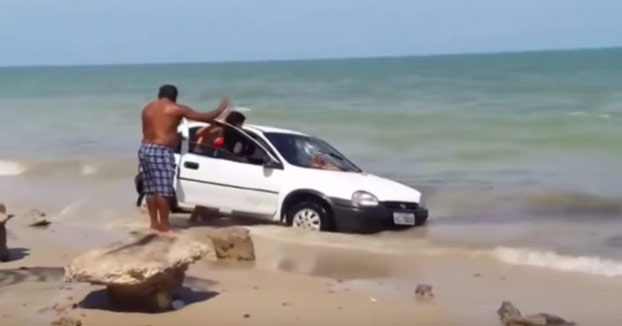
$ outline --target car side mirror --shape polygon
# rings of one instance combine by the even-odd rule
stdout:
[[[263,165],[264,165],[264,167],[272,169],[282,169],[282,167],[281,163],[277,161],[270,158],[266,158]]]

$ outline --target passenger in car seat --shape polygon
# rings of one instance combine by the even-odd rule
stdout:
[[[221,126],[211,125],[202,128],[197,131],[197,139],[195,147],[195,151],[200,151],[202,146],[207,145],[215,147],[223,148],[223,147],[229,150],[233,153],[235,153],[235,142],[231,142],[227,143],[225,130]],[[225,119],[225,122],[241,129],[246,119],[247,118],[243,114],[237,111],[231,111]]]
[[[312,168],[336,171],[341,171],[341,169],[336,165],[327,160],[324,154],[318,149],[314,146],[304,141],[297,141],[295,146],[299,148],[297,152],[300,162],[308,162],[308,166]]]
[[[315,155],[311,157],[311,159],[310,166],[317,169],[331,170],[334,171],[341,171],[341,169],[336,165],[326,160],[323,156],[319,155]]]

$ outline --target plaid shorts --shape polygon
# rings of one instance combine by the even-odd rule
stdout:
[[[173,184],[175,172],[175,160],[173,150],[162,145],[143,142],[138,152],[138,157],[143,176],[143,193],[147,195],[152,195],[166,197],[174,197],[174,191]]]

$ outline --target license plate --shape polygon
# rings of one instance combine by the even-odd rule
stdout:
[[[415,223],[415,214],[413,213],[395,212],[393,213],[394,223],[397,225],[414,225]]]

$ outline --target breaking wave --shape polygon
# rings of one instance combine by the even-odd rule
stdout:
[[[18,175],[33,176],[45,176],[56,175],[79,176],[100,177],[104,178],[117,177],[133,177],[137,170],[137,161],[129,159],[105,159],[99,160],[94,158],[92,159],[84,159],[48,161],[28,161],[22,162],[4,161],[0,161],[0,176],[14,176]]]
[[[241,112],[248,112],[252,111],[252,109],[247,107],[236,107],[238,106],[234,107],[234,110]]]
[[[422,189],[427,206],[434,212],[434,221],[444,220],[444,224],[461,221],[478,223],[483,222],[487,223],[525,221],[536,221],[551,218],[573,220],[589,218],[590,219],[622,219],[622,197],[617,194],[599,194],[582,192],[558,191],[544,191],[540,189],[497,191],[460,191],[439,189]]]
[[[26,167],[23,165],[17,162],[9,161],[0,161],[0,176],[12,176],[19,175],[26,171]]]
[[[522,199],[523,206],[528,212],[539,213],[552,213],[575,214],[595,213],[611,215],[611,214],[618,215],[622,213],[622,199],[618,197],[583,193],[557,192],[551,192],[525,195]]]
[[[538,267],[571,272],[578,272],[591,274],[610,277],[622,276],[622,261],[607,259],[597,256],[579,256],[561,255],[552,251],[545,251],[530,249],[518,248],[498,247],[493,250],[493,257],[503,262],[516,265],[521,265]]]
[[[86,163],[82,165],[80,171],[82,175],[93,175],[97,173],[97,168],[95,165]]]

